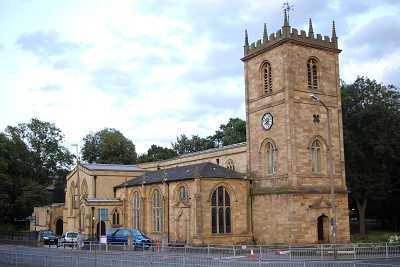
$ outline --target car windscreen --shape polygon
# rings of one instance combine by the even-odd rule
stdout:
[[[45,236],[49,236],[53,235],[52,231],[44,231],[40,233],[42,234],[40,235]]]
[[[66,237],[71,238],[77,238],[78,237],[78,233],[71,232],[73,233],[68,233],[67,232]]]

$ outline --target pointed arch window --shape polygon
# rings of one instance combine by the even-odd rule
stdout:
[[[271,65],[269,62],[265,62],[262,67],[262,79],[263,89],[263,93],[266,94],[272,93],[272,70]]]
[[[83,199],[86,199],[88,196],[88,186],[86,180],[83,180],[82,184],[81,185],[81,195]]]
[[[112,224],[115,225],[120,225],[120,215],[118,211],[119,210],[114,210],[112,217]]]
[[[188,196],[188,188],[187,190],[186,186],[180,186],[179,191],[179,200],[183,202],[187,202],[189,197]]]
[[[267,173],[268,175],[272,175],[276,173],[276,149],[275,145],[271,142],[268,142],[266,145],[266,151]]]
[[[226,168],[227,168],[234,171],[235,169],[235,165],[233,160],[232,159],[228,159],[226,163]]]
[[[314,173],[318,173],[318,174],[322,172],[321,155],[321,144],[319,140],[314,140],[311,146],[311,154],[312,168],[312,172]]]
[[[229,194],[224,186],[220,186],[211,194],[211,216],[212,234],[227,234],[231,233],[232,229],[231,224],[231,202]]]
[[[308,81],[308,87],[310,90],[314,90],[318,89],[318,77],[319,67],[317,59],[313,58],[310,58],[307,63]]]
[[[141,200],[139,192],[135,192],[133,196],[133,228],[137,229],[141,229],[140,225],[141,207]]]
[[[163,217],[162,200],[162,196],[159,190],[155,190],[153,193],[152,201],[153,221],[153,231],[157,233],[163,232],[162,231],[162,221]]]

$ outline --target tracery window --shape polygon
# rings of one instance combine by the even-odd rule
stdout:
[[[212,234],[226,234],[231,233],[232,229],[231,224],[231,203],[229,194],[224,186],[220,186],[212,193],[211,200],[211,216]]]
[[[82,184],[81,185],[81,195],[83,199],[86,199],[88,195],[88,186],[86,180],[83,180]]]
[[[265,62],[263,65],[262,70],[262,76],[263,90],[264,94],[267,94],[272,92],[272,72],[271,65],[269,62]]]
[[[139,192],[135,192],[133,195],[133,228],[137,229],[141,229],[140,224],[141,204],[141,201]]]
[[[232,159],[228,159],[226,163],[226,168],[227,168],[234,171],[235,169],[234,161]]]
[[[319,68],[317,59],[313,58],[310,58],[307,63],[308,81],[308,87],[311,91],[312,90],[318,89],[318,74]]]
[[[112,224],[115,225],[120,225],[120,216],[118,210],[114,210],[112,218]]]
[[[321,162],[321,144],[319,140],[314,140],[311,146],[311,154],[312,168],[312,172],[315,173],[321,173],[322,169]]]
[[[159,190],[155,190],[153,193],[152,201],[153,219],[153,231],[158,233],[162,232],[162,221],[163,217],[162,200],[162,196]]]
[[[188,200],[188,189],[184,186],[180,186],[179,191],[179,200],[183,202],[189,201]]]
[[[271,142],[267,142],[266,146],[266,150],[267,172],[268,175],[271,175],[276,173],[276,149],[275,145]]]

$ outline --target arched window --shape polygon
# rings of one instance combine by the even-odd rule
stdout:
[[[82,184],[81,185],[81,195],[83,199],[86,199],[88,195],[88,186],[86,180],[83,180]]]
[[[272,142],[268,142],[266,145],[266,150],[267,174],[270,175],[271,175],[276,173],[276,148]]]
[[[219,186],[212,194],[211,199],[211,214],[212,234],[222,234],[231,233],[231,203],[229,194],[223,186]]]
[[[310,58],[307,63],[308,79],[308,87],[311,91],[312,90],[318,89],[318,70],[318,63],[317,59],[313,58]]]
[[[319,140],[314,140],[311,146],[311,154],[312,168],[312,172],[315,173],[321,173],[322,169],[321,162],[321,144]]]
[[[158,233],[162,232],[162,222],[163,216],[162,211],[163,213],[162,204],[162,197],[161,193],[157,190],[156,189],[153,193],[152,201],[153,221],[153,231]]]
[[[137,229],[141,229],[140,224],[141,204],[141,201],[139,192],[135,192],[133,196],[133,228]]]
[[[234,171],[235,169],[234,161],[232,159],[228,159],[226,163],[226,168],[227,168]]]
[[[183,202],[189,201],[188,200],[188,191],[186,187],[184,186],[180,186],[179,191],[179,200]]]
[[[118,210],[114,210],[112,218],[112,224],[115,225],[120,225],[120,216]]]
[[[267,94],[272,92],[272,74],[271,65],[269,62],[265,62],[262,67],[262,74],[263,92],[265,94]]]

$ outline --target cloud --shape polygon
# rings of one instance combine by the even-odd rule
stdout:
[[[63,87],[61,85],[57,84],[47,84],[39,88],[40,91],[47,92],[54,92],[61,91]]]
[[[131,95],[135,93],[136,88],[133,80],[134,74],[119,70],[120,69],[108,67],[110,68],[104,67],[106,68],[101,68],[94,71],[92,76],[93,78],[93,85],[97,88],[108,93],[112,94],[116,94]]]
[[[393,54],[395,51],[399,51],[400,37],[400,22],[397,16],[386,16],[384,17],[380,17],[373,20],[356,31],[344,42],[344,45],[352,50],[352,58],[363,61],[368,59],[373,60],[381,58],[385,55]]]
[[[39,58],[41,63],[51,64],[55,69],[63,69],[77,63],[77,53],[83,49],[84,45],[79,43],[68,41],[64,41],[60,39],[58,32],[54,31],[36,31],[34,32],[21,34],[16,41],[16,45],[23,50],[32,54]]]

